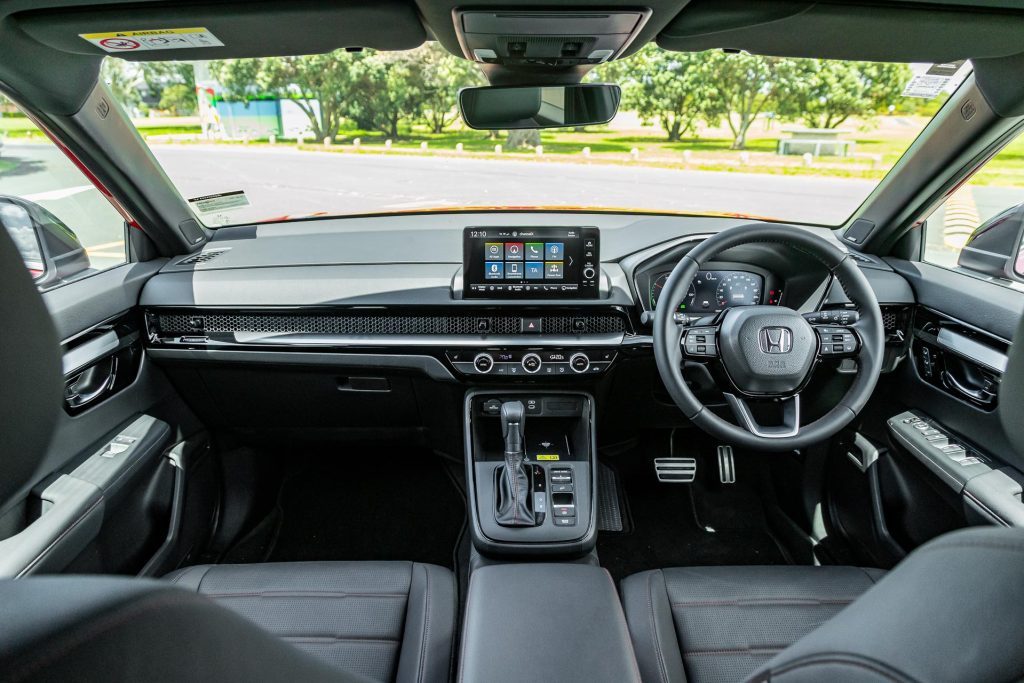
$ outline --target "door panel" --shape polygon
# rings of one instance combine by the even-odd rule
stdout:
[[[208,454],[201,424],[184,404],[161,371],[144,356],[137,300],[143,283],[164,261],[123,265],[43,293],[63,342],[65,397],[50,444],[20,502],[0,517],[0,576],[63,572],[91,573],[158,574],[174,567],[189,549],[199,546],[210,527],[191,525],[183,537],[180,525],[193,465]],[[204,492],[196,513],[210,521],[218,487],[200,481],[195,488]],[[194,468],[207,478],[216,477],[217,467]]]

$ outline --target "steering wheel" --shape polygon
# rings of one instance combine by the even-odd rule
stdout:
[[[763,451],[784,451],[800,449],[833,436],[855,418],[870,397],[881,371],[884,349],[884,328],[880,308],[871,286],[852,258],[837,246],[806,230],[765,224],[751,224],[733,227],[706,239],[679,260],[662,291],[654,318],[654,349],[657,367],[670,395],[688,419],[704,431],[726,443]],[[778,306],[755,305],[729,308],[712,318],[681,324],[675,314],[702,266],[729,248],[756,242],[784,244],[811,256],[823,264],[836,279],[857,309],[856,322],[845,321],[837,314],[833,323],[814,325],[794,309]],[[856,377],[844,397],[826,414],[805,426],[800,423],[800,392],[805,388],[814,367],[823,359],[855,358],[858,366]],[[705,406],[688,387],[681,372],[684,359],[716,364],[723,371],[729,382],[722,392],[739,425],[727,421]],[[750,404],[766,401],[781,405],[781,425],[762,426],[755,417]]]

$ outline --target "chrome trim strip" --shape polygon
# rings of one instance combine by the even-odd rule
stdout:
[[[533,347],[558,346],[586,347],[619,346],[625,338],[625,333],[598,335],[589,335],[585,337],[531,335],[470,337],[449,335],[418,335],[352,336],[293,334],[268,335],[264,333],[234,333],[234,343],[211,339],[205,342],[181,342],[179,337],[161,340],[161,346],[182,346],[204,348],[228,348],[254,345],[304,347],[477,347],[500,346]]]
[[[940,328],[936,340],[939,346],[949,351],[1000,373],[1005,373],[1009,357],[999,351],[969,337],[947,328]]]
[[[102,335],[73,348],[63,354],[62,362],[63,372],[65,376],[72,374],[92,364],[117,350],[119,346],[119,339],[115,331],[108,331]]]
[[[788,399],[784,399],[782,403],[791,402],[792,408],[788,409],[784,407],[784,424],[779,426],[765,427],[758,424],[744,400],[730,393],[723,393],[726,401],[736,416],[743,422],[743,426],[754,436],[773,439],[794,437],[799,433],[800,425],[800,395],[796,394]]]

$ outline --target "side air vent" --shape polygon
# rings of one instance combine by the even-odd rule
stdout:
[[[230,250],[227,249],[220,249],[216,250],[204,251],[189,256],[179,261],[176,265],[196,265],[209,262],[226,252]]]

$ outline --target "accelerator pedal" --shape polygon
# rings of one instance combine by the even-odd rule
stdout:
[[[717,448],[717,456],[720,479],[722,484],[736,484],[736,473],[734,455],[732,447],[728,445],[719,445]]]

